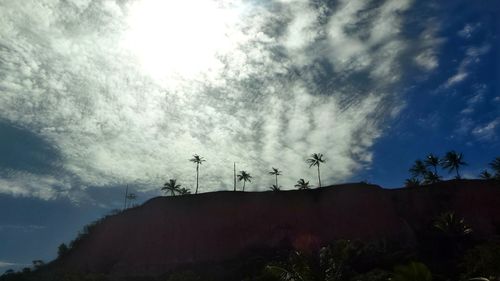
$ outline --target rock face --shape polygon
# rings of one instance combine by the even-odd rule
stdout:
[[[385,238],[411,242],[415,230],[429,227],[435,217],[443,211],[453,210],[473,227],[475,236],[489,236],[500,232],[500,183],[491,181],[467,180],[454,180],[430,186],[390,190],[367,184],[351,184],[332,186],[314,190],[252,193],[234,192],[218,192],[195,195],[168,197],[158,197],[150,200],[141,206],[107,218],[93,229],[87,239],[83,241],[66,257],[60,261],[60,266],[73,270],[114,274],[141,275],[155,275],[185,264],[215,262],[235,258],[251,251],[262,249],[277,249],[286,245],[305,251],[311,251],[336,239],[344,238],[365,240]]]

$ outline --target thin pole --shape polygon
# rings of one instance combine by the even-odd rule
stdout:
[[[124,209],[128,208],[127,207],[127,203],[128,191],[128,185],[127,183],[125,197]]]
[[[234,187],[233,191],[236,191],[236,166],[234,161],[233,177],[234,181]]]

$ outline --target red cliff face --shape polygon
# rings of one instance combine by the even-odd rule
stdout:
[[[478,236],[489,236],[499,232],[500,220],[500,184],[486,181],[466,180],[445,182],[430,186],[406,189],[388,190],[373,185],[357,184],[338,185],[316,190],[280,192],[246,193],[238,192],[219,192],[196,195],[154,198],[141,206],[104,220],[59,264],[66,268],[84,271],[125,274],[155,275],[184,264],[222,261],[237,257],[256,249],[276,249],[288,244],[303,251],[313,250],[336,239],[343,238],[368,240],[385,238],[411,242],[415,230],[427,227],[438,214],[451,209],[464,218]]]

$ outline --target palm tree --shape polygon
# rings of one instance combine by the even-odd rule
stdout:
[[[180,191],[181,185],[176,183],[176,179],[170,179],[169,182],[165,183],[161,190],[165,190],[167,192],[171,192],[169,193],[173,196],[177,195],[174,193],[180,193]]]
[[[495,173],[494,177],[497,179],[500,179],[500,157],[496,157],[489,165],[493,170]]]
[[[183,187],[183,188],[178,189],[179,196],[180,195],[186,195],[191,194],[191,193],[190,189],[186,188]]]
[[[268,187],[273,191],[281,191],[280,187],[279,187],[275,185],[270,186],[272,187]]]
[[[405,186],[408,187],[420,186],[421,184],[420,180],[418,178],[412,177],[413,178],[406,179],[405,182]]]
[[[279,187],[278,182],[278,176],[282,174],[282,172],[277,169],[273,167],[272,166],[272,171],[268,173],[270,174],[273,175],[275,175],[276,181],[276,187]]]
[[[435,219],[434,223],[434,227],[441,231],[442,233],[451,238],[464,236],[469,234],[472,232],[472,228],[465,224],[464,219],[459,217],[453,212],[445,212],[440,215]]]
[[[455,169],[457,179],[460,179],[459,168],[462,166],[467,165],[467,163],[463,161],[463,155],[462,153],[458,153],[454,151],[450,151],[445,154],[445,155],[442,162],[441,163],[442,167],[449,170],[449,172],[451,172]]]
[[[434,172],[437,176],[437,167],[439,166],[440,162],[440,160],[438,156],[434,155],[432,153],[428,155],[424,161],[426,166],[429,167],[433,167],[434,171]]]
[[[198,155],[196,154],[194,154],[192,159],[188,160],[194,163],[196,163],[196,188],[195,193],[196,195],[198,191],[198,187],[199,169],[199,165],[203,164],[201,163],[207,161]]]
[[[431,184],[436,183],[440,181],[441,181],[441,179],[439,175],[434,172],[432,172],[428,171],[424,176],[424,184]]]
[[[299,179],[296,184],[295,187],[298,187],[299,191],[300,190],[310,189],[309,181],[305,182],[305,180],[303,179]]]
[[[319,185],[317,186],[321,187],[320,168],[320,164],[325,162],[326,160],[323,159],[323,154],[319,153],[315,153],[310,156],[312,157],[308,159],[305,161],[309,164],[309,168],[311,168],[313,166],[317,166],[318,179]]]
[[[489,180],[492,179],[492,175],[487,171],[489,170],[483,170],[479,175],[480,178],[485,180]]]
[[[425,164],[422,160],[418,159],[417,159],[414,164],[409,170],[410,174],[411,172],[412,177],[418,178],[420,177],[424,177],[427,172],[428,172],[427,168]]]
[[[250,182],[251,182],[252,176],[248,173],[245,171],[240,171],[240,174],[237,175],[238,181],[243,181],[243,192],[245,189],[245,185],[247,181]]]
[[[129,193],[127,196],[127,199],[129,203],[128,203],[127,207],[131,206],[130,205],[130,202],[134,200],[136,200],[137,196],[133,193]]]

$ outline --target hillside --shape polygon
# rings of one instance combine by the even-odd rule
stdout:
[[[491,181],[469,180],[454,180],[423,187],[388,190],[374,185],[360,184],[335,185],[314,190],[252,193],[234,192],[218,192],[195,195],[153,198],[141,206],[107,218],[93,229],[88,237],[82,241],[65,257],[53,264],[58,268],[74,271],[106,273],[117,276],[128,275],[158,275],[180,266],[217,262],[234,259],[255,252],[270,252],[291,247],[306,252],[311,252],[334,240],[344,238],[368,241],[384,239],[412,245],[418,231],[429,227],[436,216],[445,211],[452,210],[462,217],[474,230],[474,237],[489,237],[500,233],[500,183]]]

